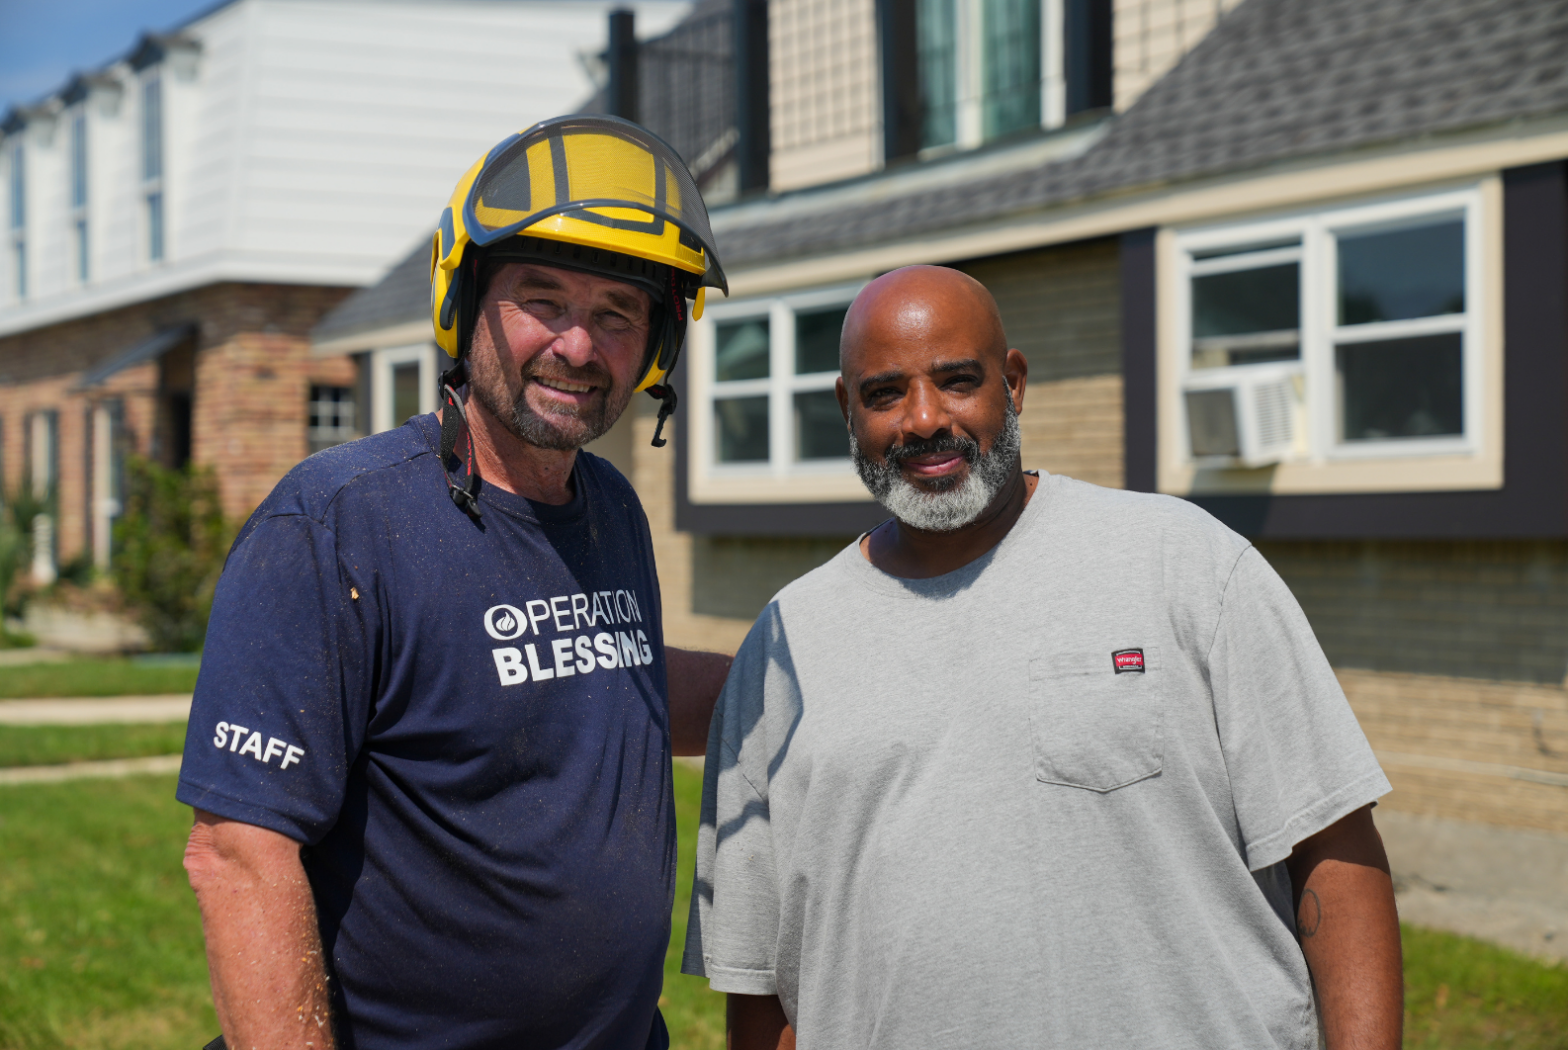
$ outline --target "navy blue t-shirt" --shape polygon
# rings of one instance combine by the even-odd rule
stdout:
[[[664,1025],[656,1017],[672,902],[675,837],[660,600],[647,524],[635,493],[615,469],[591,454],[578,454],[569,505],[548,507],[486,485],[478,526],[450,501],[438,459],[436,417],[424,415],[395,430],[318,453],[291,471],[244,526],[219,581],[192,711],[177,797],[193,807],[280,832],[301,842],[331,969],[341,1042],[347,1048],[633,1048],[660,1042]]]

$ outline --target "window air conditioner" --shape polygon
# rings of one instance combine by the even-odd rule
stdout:
[[[1293,452],[1302,373],[1300,363],[1247,366],[1199,371],[1188,375],[1183,386],[1190,456],[1198,466],[1221,467],[1231,466],[1262,467],[1290,458]]]

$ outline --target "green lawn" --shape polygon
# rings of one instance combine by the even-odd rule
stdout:
[[[1406,979],[1406,1047],[1412,1050],[1448,1050],[1489,1047],[1504,1050],[1568,1050],[1568,966],[1546,967],[1505,949],[1435,931],[1406,927],[1403,931]]]
[[[184,722],[156,724],[124,724],[73,726],[22,726],[0,725],[0,768],[61,763],[80,761],[176,754],[183,750],[186,727]]]
[[[198,668],[193,665],[148,664],[125,659],[83,658],[65,662],[29,664],[0,668],[0,699],[188,693],[194,689]]]
[[[0,788],[0,1050],[194,1050],[215,1034],[197,913],[179,864],[190,813],[172,800],[172,776]],[[1545,967],[1510,952],[1447,934],[1409,928],[1404,931],[1408,990],[1407,1046],[1415,1050],[1568,1050],[1568,967]],[[663,1007],[676,1047],[717,1050],[723,1046],[723,1000],[700,980],[677,975],[690,887],[700,786],[698,773],[678,765],[675,772],[680,868]]]

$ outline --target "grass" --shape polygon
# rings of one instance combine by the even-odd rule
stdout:
[[[6,1050],[160,1048],[187,1050],[204,1045],[217,1030],[208,988],[199,919],[181,867],[182,846],[190,824],[189,811],[173,801],[174,777],[160,776],[0,788],[0,983],[0,1046]]]
[[[29,664],[3,668],[0,672],[0,699],[105,696],[187,693],[193,692],[198,669],[195,665],[169,665],[108,658],[84,658],[66,662]]]
[[[193,1050],[218,1031],[210,1003],[198,916],[179,863],[190,812],[173,801],[173,777],[157,776],[0,789],[0,1050]],[[1407,992],[1406,1046],[1412,1050],[1568,1050],[1568,967],[1545,966],[1514,953],[1455,935],[1407,927],[1404,934]],[[691,881],[701,775],[678,764],[675,776],[680,863],[662,1009],[679,1050],[719,1050],[723,1045],[723,998],[700,980],[678,974]]]
[[[1455,1050],[1487,1047],[1505,1050],[1568,1050],[1568,966],[1547,967],[1505,949],[1436,931],[1405,926],[1403,933],[1406,983],[1406,1047],[1410,1050]]]
[[[144,776],[0,789],[0,1050],[194,1050],[216,1034],[197,911],[180,866],[190,822],[189,810],[173,801],[174,777]],[[723,1047],[723,996],[710,991],[703,980],[679,975],[701,788],[700,773],[677,764],[675,778],[681,855],[673,929],[662,1008],[676,1047],[706,1050]]]
[[[186,729],[185,722],[154,724],[123,724],[76,726],[22,726],[0,725],[0,768],[110,759],[176,754],[183,750]]]
[[[660,1005],[670,1031],[672,1050],[723,1050],[725,1043],[725,996],[709,989],[706,979],[680,974],[680,964],[685,938],[695,863],[695,846],[700,812],[702,773],[676,762],[674,771],[676,812],[678,832],[678,870],[672,922],[671,944],[666,956],[664,990]]]

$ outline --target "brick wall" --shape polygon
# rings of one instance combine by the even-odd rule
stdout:
[[[1568,833],[1568,616],[1568,542],[1360,542],[1265,542],[1257,544],[1299,600],[1395,790],[1385,803],[1399,810],[1518,827]]]
[[[1121,373],[1121,363],[1119,250],[1116,240],[1104,239],[965,262],[955,266],[983,283],[996,299],[1010,344],[1023,352],[1028,361],[1031,383]]]
[[[168,452],[167,400],[160,405],[160,389],[193,388],[191,451],[193,461],[216,468],[227,514],[238,519],[249,513],[282,474],[305,455],[308,387],[313,382],[352,385],[355,367],[347,358],[313,358],[309,352],[309,327],[351,290],[341,288],[233,283],[213,285],[0,339],[0,474],[8,491],[25,478],[26,416],[43,408],[59,412],[58,534],[60,559],[68,561],[86,550],[90,541],[89,417],[95,403],[113,397],[123,402],[126,442],[138,454],[158,456]],[[194,358],[180,348],[165,359],[126,368],[92,390],[75,389],[82,374],[164,328],[190,321],[198,322]]]
[[[1453,677],[1340,669],[1340,680],[1362,727],[1394,789],[1383,803],[1394,810],[1568,834],[1568,692],[1560,685],[1486,681]]]
[[[1336,667],[1561,685],[1568,670],[1568,542],[1360,542],[1264,542],[1257,544],[1301,602],[1327,655]]]

